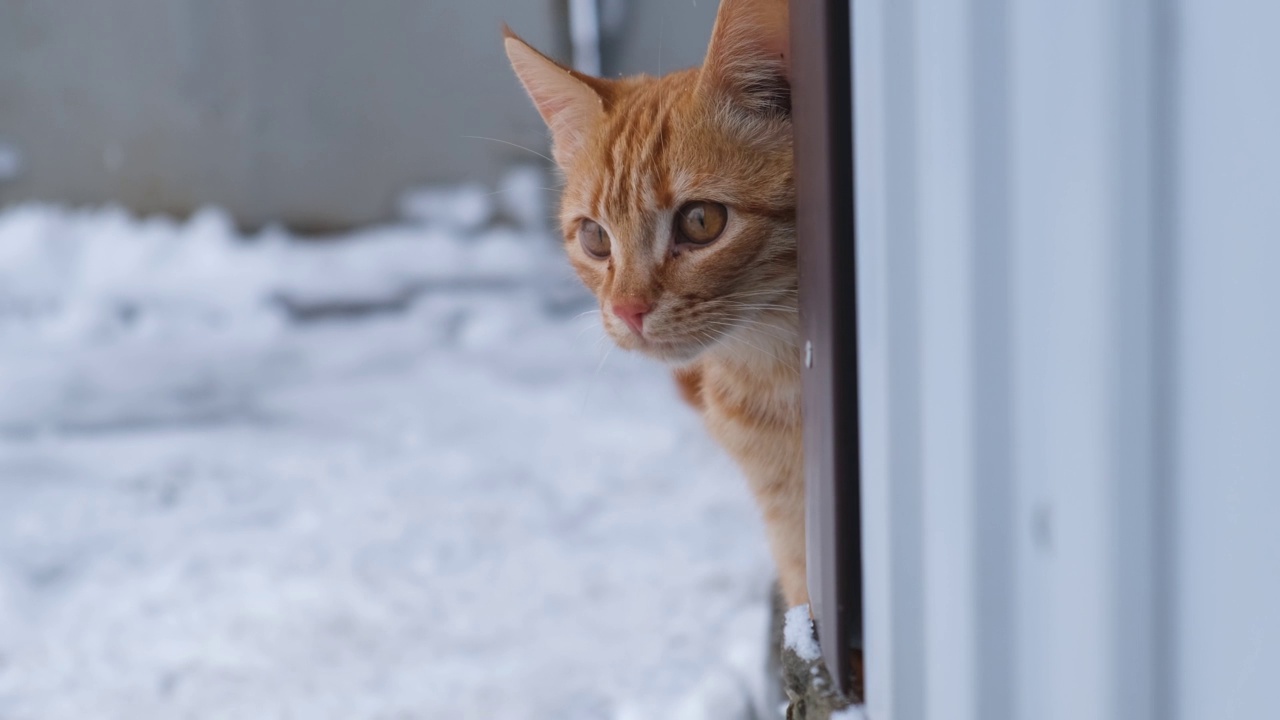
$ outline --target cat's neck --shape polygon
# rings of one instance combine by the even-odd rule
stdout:
[[[710,380],[735,394],[751,396],[788,417],[798,413],[801,391],[802,355],[799,323],[795,313],[774,312],[762,317],[759,322],[737,330],[708,351],[700,361]]]
[[[736,329],[706,353],[717,362],[738,366],[747,371],[768,372],[783,368],[799,369],[801,361],[800,348],[800,330],[797,313],[792,309],[767,312],[749,324]]]

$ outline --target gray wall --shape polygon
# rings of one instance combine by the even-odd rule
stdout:
[[[17,149],[22,165],[13,177],[0,180],[0,204],[41,198],[72,203],[120,202],[139,211],[184,213],[204,204],[223,205],[247,226],[275,220],[318,230],[387,218],[398,193],[410,184],[494,179],[506,164],[538,158],[509,145],[464,136],[487,136],[544,151],[546,131],[507,66],[499,35],[504,20],[536,45],[561,58],[568,55],[562,3],[557,0],[503,1],[386,0],[364,3],[336,0],[69,0],[53,3],[6,0],[0,3],[0,142]]]
[[[603,0],[601,18],[606,30],[606,41],[602,50],[604,65],[607,74],[623,74],[644,73],[655,75],[702,64],[718,5],[716,0]]]

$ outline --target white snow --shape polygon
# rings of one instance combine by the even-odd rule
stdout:
[[[816,638],[808,604],[794,607],[788,610],[784,617],[784,646],[796,653],[799,658],[807,662],[812,662],[818,659],[821,653]]]
[[[477,183],[454,187],[436,187],[422,188],[405,193],[399,203],[400,214],[405,220],[435,223],[456,231],[471,232],[480,228],[491,219],[494,207],[490,193],[486,187]]]
[[[410,222],[307,243],[274,229],[245,239],[215,210],[183,222],[132,218],[123,211],[24,206],[0,214],[0,719],[17,720],[241,718],[360,719],[739,718],[763,701],[769,565],[757,514],[735,469],[679,400],[663,368],[607,348],[590,298],[576,286],[553,239],[526,229],[541,212],[540,180],[515,176],[494,196],[468,189],[415,200]]]

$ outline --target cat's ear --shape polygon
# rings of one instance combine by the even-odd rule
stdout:
[[[790,114],[790,53],[788,0],[722,0],[717,15],[707,56],[702,69],[701,82],[705,91],[725,94],[731,103],[752,112]]]
[[[603,118],[605,81],[578,73],[557,63],[536,50],[504,26],[504,43],[507,55],[516,74],[552,133],[554,154],[561,166],[579,150],[590,132]]]

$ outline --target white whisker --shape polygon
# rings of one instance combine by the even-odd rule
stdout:
[[[589,381],[583,398],[582,411],[585,411],[593,389],[603,366],[611,354],[616,345],[610,345],[598,364],[594,373]]]
[[[730,307],[751,310],[770,310],[782,312],[798,313],[798,309],[796,308],[773,304],[753,304],[733,302],[731,301],[726,303]]]
[[[757,345],[736,334],[730,333],[725,333],[723,337],[731,341],[740,342],[768,356],[795,374],[799,375],[798,370],[771,351]],[[741,326],[729,323],[724,323],[716,321],[706,321],[710,324],[727,327],[734,329],[741,329]]]
[[[486,193],[487,196],[492,196],[508,192],[518,188],[503,188]],[[553,192],[560,192],[563,188],[557,188],[541,186],[538,186],[538,189]]]
[[[798,341],[793,332],[789,333],[787,328],[768,324],[756,319],[746,318],[720,313],[713,313],[706,320],[707,322],[728,321],[719,323],[738,329],[748,329],[763,332],[781,341],[794,344]]]
[[[478,139],[501,143],[527,151],[554,164],[555,161],[545,155],[526,147],[513,142],[489,137],[463,135],[463,139]]]
[[[575,341],[579,340],[585,332],[594,328],[602,330],[602,337],[604,336],[603,329],[599,326],[593,323],[591,323],[581,328],[575,337]],[[596,346],[599,342],[599,339],[596,340]]]

